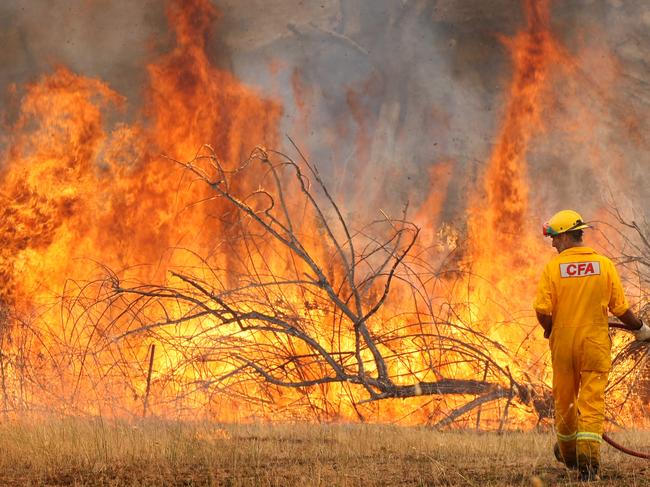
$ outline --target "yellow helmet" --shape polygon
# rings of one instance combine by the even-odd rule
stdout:
[[[543,236],[555,236],[570,231],[580,230],[585,228],[589,228],[590,226],[584,223],[580,214],[572,210],[563,210],[556,213],[548,222],[544,224],[543,231]]]

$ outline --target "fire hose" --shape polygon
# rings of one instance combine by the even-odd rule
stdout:
[[[633,450],[622,445],[618,443],[614,440],[605,432],[602,436],[603,440],[611,446],[620,451],[631,456],[644,459],[650,460],[650,454],[637,451]],[[609,327],[622,329],[630,331],[626,326],[620,323],[616,322],[609,322]]]
[[[633,450],[626,447],[618,443],[611,438],[608,434],[604,433],[602,436],[603,440],[616,449],[626,454],[639,458],[646,459],[650,460],[650,454],[645,453]]]

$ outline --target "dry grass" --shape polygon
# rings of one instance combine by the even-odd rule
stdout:
[[[464,432],[435,432],[427,429],[369,425],[229,425],[174,423],[155,421],[133,424],[75,420],[57,420],[31,424],[24,422],[5,422],[0,425],[0,485],[209,485],[248,486],[323,485],[357,486],[362,485],[579,485],[570,473],[555,462],[550,451],[553,441],[551,433],[513,433],[503,434]],[[593,485],[650,485],[650,462],[621,455],[605,445],[603,451],[603,480]],[[629,444],[650,445],[650,433],[638,433],[630,437],[617,436]]]

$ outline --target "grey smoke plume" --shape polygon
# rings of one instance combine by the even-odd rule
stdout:
[[[351,214],[374,215],[378,207],[394,213],[407,199],[417,208],[432,189],[445,193],[442,220],[462,220],[467,198],[487,162],[499,124],[511,72],[509,53],[497,36],[512,36],[526,24],[521,2],[514,0],[330,0],[318,2],[291,0],[214,0],[221,13],[209,51],[216,65],[233,71],[242,81],[283,102],[284,112],[282,131],[291,135],[320,168]],[[650,7],[645,1],[581,0],[553,3],[553,31],[575,61],[575,74],[558,74],[553,81],[553,100],[545,110],[546,131],[530,146],[531,210],[541,218],[562,207],[575,207],[587,214],[600,208],[609,191],[623,207],[644,210],[650,206],[646,116],[650,94],[648,79]],[[170,41],[162,1],[96,0],[11,0],[0,3],[0,88],[4,120],[16,115],[16,97],[7,94],[12,84],[19,88],[62,63],[82,75],[101,78],[129,100],[130,110],[138,109],[146,77],[145,64],[168,49]],[[451,173],[446,181],[429,180],[430,167],[449,162]]]

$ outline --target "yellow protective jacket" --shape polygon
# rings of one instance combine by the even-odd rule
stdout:
[[[552,316],[553,329],[568,327],[591,326],[603,326],[607,331],[608,311],[617,316],[622,315],[629,307],[616,268],[610,259],[597,253],[589,247],[574,247],[563,251],[546,265],[539,283],[537,294],[534,303],[534,309],[541,314]]]

